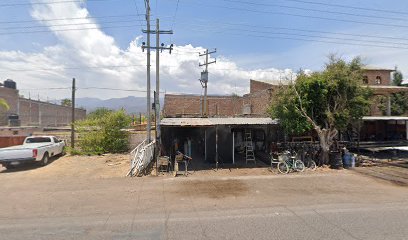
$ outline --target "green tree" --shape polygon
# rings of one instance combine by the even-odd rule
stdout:
[[[397,93],[391,94],[391,115],[398,116],[407,113],[408,109],[408,94],[405,92],[400,92],[402,93]],[[393,74],[393,85],[398,86],[403,86],[402,81],[403,83],[403,74],[399,71],[395,71]],[[384,115],[386,114],[386,110],[387,100],[384,96],[381,100],[380,110],[381,109],[382,110]]]
[[[322,72],[315,72],[309,75],[300,72],[296,81],[291,83],[287,86],[282,86],[278,89],[270,106],[269,111],[271,118],[278,118],[284,131],[289,134],[302,134],[313,129],[317,133],[322,151],[320,164],[327,164],[329,159],[329,152],[339,131],[344,130],[354,121],[361,119],[369,110],[370,104],[369,100],[371,92],[367,87],[363,87],[363,72],[361,62],[359,58],[355,58],[350,63],[331,55],[329,62]]]
[[[131,122],[131,118],[126,114],[124,110],[116,111],[99,111],[95,114],[87,117],[87,119],[76,123],[76,126],[78,133],[81,151],[84,154],[90,155],[108,153],[120,153],[128,151],[129,136],[128,133],[123,129],[128,128]]]
[[[64,106],[72,106],[72,100],[67,98],[66,99],[62,99],[61,101],[61,105]]]
[[[103,107],[102,108],[98,108],[92,112],[88,114],[87,118],[92,119],[99,119],[105,117],[105,116],[114,112],[113,110]]]
[[[0,108],[2,108],[6,110],[10,110],[8,109],[10,108],[6,100],[2,98],[0,98]]]

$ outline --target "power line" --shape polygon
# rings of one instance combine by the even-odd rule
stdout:
[[[189,2],[188,4],[197,5],[212,8],[210,7],[216,8],[220,8],[238,11],[240,11],[258,13],[268,14],[281,15],[297,17],[324,20],[334,21],[341,22],[355,23],[362,24],[378,26],[394,27],[403,28],[408,28],[408,25],[389,24],[383,23],[376,23],[372,22],[362,21],[347,19],[339,19],[326,17],[314,16],[299,14],[280,12],[261,10],[248,9],[246,8],[232,7],[216,5],[210,5],[206,4],[194,3]]]
[[[330,41],[315,39],[298,38],[290,37],[280,37],[274,36],[274,37],[266,35],[245,34],[235,33],[227,33],[224,31],[216,31],[206,30],[192,29],[188,29],[192,31],[204,32],[208,32],[233,35],[240,36],[245,36],[262,38],[273,39],[279,39],[292,40],[303,41],[314,42],[327,43],[341,45],[361,46],[370,47],[386,48],[401,49],[408,49],[403,47],[393,46],[378,45],[372,44],[364,44],[352,43],[342,42]],[[260,32],[258,33],[262,33],[264,32]]]
[[[117,20],[115,21],[109,21],[94,23],[95,22],[80,23],[76,23],[60,24],[56,24],[40,26],[28,26],[10,27],[0,27],[0,30],[13,29],[25,29],[40,28],[55,27],[74,26],[93,25],[103,24],[120,23],[126,23],[138,21],[140,20]]]
[[[387,17],[375,15],[367,15],[354,13],[346,12],[333,11],[325,9],[325,10],[301,7],[293,6],[282,5],[278,4],[262,3],[257,3],[245,1],[237,0],[222,0],[222,1],[235,3],[239,3],[248,5],[259,6],[266,6],[282,8],[299,10],[310,11],[328,14],[336,14],[350,16],[361,17],[379,19],[396,20],[403,21],[407,21],[407,19],[401,18],[391,17]]]
[[[278,32],[268,31],[264,31],[252,30],[254,26],[252,25],[246,25],[252,28],[250,29],[230,28],[226,29],[228,32],[228,30],[235,31],[242,31],[260,33],[266,33],[274,35],[285,35],[294,36],[307,37],[325,39],[335,40],[348,41],[356,42],[371,43],[381,44],[402,45],[408,45],[408,43],[399,42],[381,41],[375,40],[359,39],[349,38],[345,38],[326,36],[322,36],[306,34],[292,33]],[[196,26],[203,27],[209,27],[205,25],[189,24],[183,24],[186,25]],[[269,27],[260,27],[263,28],[267,28]],[[274,29],[275,28],[271,27],[269,28]],[[235,24],[238,25],[240,24]]]
[[[15,72],[13,71],[20,72],[41,71],[51,71],[68,70],[72,70],[91,69],[102,69],[121,68],[125,68],[139,66],[146,66],[144,65],[138,64],[135,64],[131,65],[118,65],[104,66],[84,67],[72,67],[52,68],[45,68],[25,69],[9,69],[1,71],[0,72]]]
[[[63,0],[59,1],[43,2],[38,2],[26,3],[28,2],[22,3],[12,3],[0,4],[0,7],[10,7],[19,6],[36,5],[42,5],[55,4],[72,3],[81,3],[84,1],[76,0]],[[87,0],[87,2],[98,2],[109,1],[111,0]]]
[[[82,28],[64,29],[43,30],[33,31],[25,31],[7,32],[0,32],[0,35],[22,34],[41,33],[56,32],[73,31],[92,30],[108,29],[115,28],[128,28],[138,26],[142,27],[142,25],[138,24],[133,24],[129,25],[125,25],[111,26],[101,27],[103,26],[98,27]]]
[[[327,3],[318,2],[301,0],[283,0],[286,1],[293,2],[310,4],[314,5],[318,5],[335,7],[351,9],[369,11],[378,12],[382,12],[382,13],[386,12],[388,13],[399,14],[408,15],[408,13],[394,10],[381,9],[362,7],[354,6],[337,4]]]
[[[76,20],[95,19],[112,18],[131,17],[135,17],[140,15],[131,14],[127,14],[125,15],[115,15],[99,16],[95,16],[91,17],[91,16],[82,17],[64,18],[43,19],[39,20],[27,20],[9,21],[0,21],[0,24],[16,24],[21,23],[44,22],[53,21],[51,22],[57,21]]]

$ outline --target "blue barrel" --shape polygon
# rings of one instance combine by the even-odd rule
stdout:
[[[355,160],[354,156],[350,153],[344,153],[343,156],[343,165],[345,168],[349,168],[354,167],[355,164]],[[354,161],[354,165],[353,163]]]

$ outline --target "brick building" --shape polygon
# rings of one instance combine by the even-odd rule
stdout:
[[[71,107],[45,102],[28,99],[20,96],[18,89],[15,88],[15,82],[13,87],[5,84],[5,86],[0,88],[0,97],[6,100],[10,107],[11,108],[7,111],[0,109],[0,126],[4,126],[8,125],[10,116],[18,116],[19,124],[23,126],[34,126],[47,127],[66,126],[70,124],[72,111]],[[75,113],[76,120],[84,119],[86,116],[86,110],[82,109],[76,108]],[[12,84],[12,81],[8,82]]]

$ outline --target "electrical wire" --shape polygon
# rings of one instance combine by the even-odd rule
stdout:
[[[342,42],[330,41],[315,39],[298,38],[290,37],[285,37],[262,35],[249,34],[235,33],[228,33],[224,31],[213,31],[212,29],[204,30],[202,29],[188,28],[190,31],[207,32],[230,35],[243,36],[262,38],[273,39],[279,39],[292,40],[303,41],[314,42],[327,43],[341,45],[361,46],[370,47],[387,48],[400,49],[404,49],[404,50],[408,49],[408,48],[404,47],[392,46],[378,45],[372,44],[354,43]],[[283,32],[282,35],[284,35]]]
[[[269,14],[280,15],[296,17],[305,18],[324,20],[334,21],[341,22],[354,23],[370,25],[377,26],[393,27],[404,28],[408,28],[408,25],[391,24],[383,23],[379,23],[363,21],[347,19],[340,19],[332,18],[328,17],[314,16],[299,14],[273,11],[259,10],[244,8],[225,6],[217,5],[213,5],[189,2],[185,4],[197,5],[209,8],[220,8],[232,10],[236,11],[240,11],[256,13]]]
[[[14,7],[18,6],[37,5],[43,5],[54,4],[73,3],[83,3],[83,1],[77,0],[63,0],[59,1],[41,2],[36,2],[26,3],[28,2],[20,3],[6,3],[0,4],[0,7]],[[110,1],[112,0],[87,0],[87,2],[99,2]]]
[[[250,32],[261,33],[265,33],[273,35],[283,35],[294,36],[307,37],[323,39],[336,40],[367,43],[385,44],[398,45],[404,45],[408,46],[408,43],[399,42],[383,41],[376,40],[362,39],[349,38],[345,38],[326,36],[322,36],[307,34],[291,33],[281,32],[265,31],[251,30],[253,29],[253,25],[246,25],[252,28],[251,29],[233,28],[224,29],[224,31],[241,31]],[[206,27],[210,27],[207,25],[201,25],[195,24],[183,23],[182,25],[198,26],[202,28]],[[273,26],[269,28],[273,29]],[[239,25],[237,24],[232,24],[235,25]],[[408,39],[404,39],[404,40],[408,40]],[[265,27],[260,27],[263,28]]]
[[[97,16],[91,16],[83,17],[63,18],[56,18],[50,19],[32,20],[28,20],[8,21],[0,21],[0,24],[10,24],[29,23],[47,22],[51,21],[53,22],[56,21],[76,20],[95,19],[112,18],[131,17],[135,17],[140,15],[130,14],[126,14],[124,15],[117,15]]]
[[[76,23],[60,24],[56,24],[40,26],[29,26],[11,27],[0,27],[0,30],[15,29],[24,29],[43,28],[56,27],[75,26],[94,25],[102,24],[121,23],[126,23],[138,21],[140,20],[117,20],[115,21],[111,21],[92,23],[94,22],[80,23]]]
[[[329,3],[325,3],[312,1],[300,0],[283,0],[285,1],[292,2],[309,4],[316,5],[326,6],[342,8],[358,10],[370,11],[375,12],[388,13],[397,14],[408,15],[408,12],[403,12],[394,10],[384,9],[378,9],[374,8],[362,7],[346,5]]]
[[[43,30],[33,31],[25,31],[7,32],[0,32],[0,35],[22,34],[41,33],[63,32],[66,31],[73,31],[92,30],[108,29],[117,28],[125,28],[136,27],[140,27],[143,25],[137,24],[132,24],[130,25],[125,25],[111,26],[101,27],[103,26],[98,27],[82,28],[64,29]]]
[[[377,19],[396,20],[402,21],[406,21],[408,20],[404,18],[388,17],[381,16],[375,15],[367,15],[348,12],[330,11],[332,10],[323,9],[325,10],[309,8],[294,6],[290,6],[278,4],[262,3],[256,3],[247,1],[237,0],[220,0],[223,1],[233,3],[238,3],[247,5],[258,6],[262,6],[273,7],[291,9],[309,11],[328,14],[333,14],[344,15],[348,16],[361,17]]]

